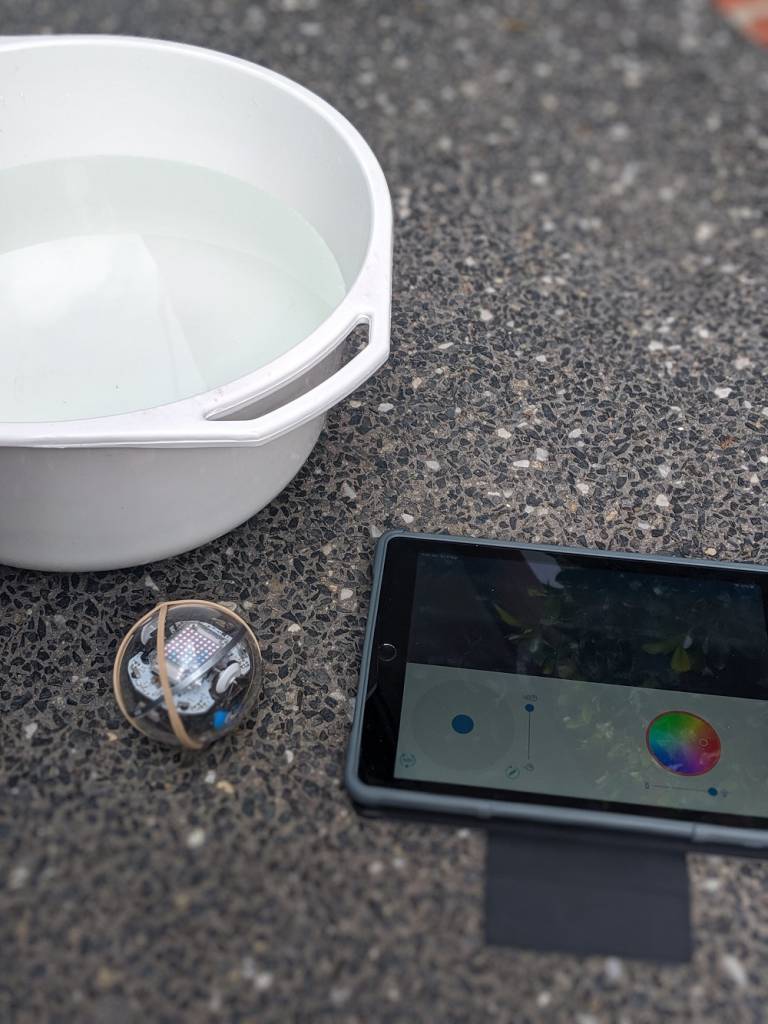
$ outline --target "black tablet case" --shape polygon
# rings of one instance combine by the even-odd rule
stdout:
[[[645,842],[635,834],[627,843],[621,836],[599,837],[568,829],[568,834],[547,830],[535,831],[502,827],[488,830],[485,894],[485,936],[489,944],[581,955],[601,954],[666,962],[684,962],[690,959],[692,948],[687,864],[684,849]]]
[[[687,852],[725,854],[747,857],[765,857],[767,852],[743,847],[713,846],[634,833],[507,821],[488,826],[485,903],[485,935],[489,944],[580,955],[613,955],[664,962],[684,962],[691,958],[692,946]],[[391,531],[378,542],[374,565],[373,596],[367,624],[359,691],[365,693],[365,672],[373,642],[375,617],[387,542],[394,536],[407,536],[406,531]],[[361,813],[373,816],[457,824],[453,815],[394,809],[360,808]],[[642,561],[681,561],[660,556],[634,555]],[[353,737],[361,726],[363,704],[358,702]],[[467,539],[436,535],[421,535],[428,538],[463,541]],[[466,825],[478,827],[477,819],[464,820]],[[503,542],[489,541],[490,546],[503,546]],[[579,552],[573,548],[558,548],[565,552]],[[694,559],[695,564],[712,564]]]

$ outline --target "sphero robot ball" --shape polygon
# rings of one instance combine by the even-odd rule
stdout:
[[[124,715],[133,726],[154,740],[192,750],[202,749],[233,730],[249,713],[261,689],[261,656],[255,636],[245,621],[227,608],[210,602],[189,600],[162,603],[136,623],[122,642],[117,655],[113,677],[115,696]]]

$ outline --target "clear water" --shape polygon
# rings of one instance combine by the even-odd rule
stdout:
[[[322,322],[343,297],[346,288],[334,256],[316,230],[289,206],[233,177],[182,163],[126,157],[96,157],[33,164],[0,171],[0,421],[70,420],[136,411],[198,394],[252,372],[293,347]]]

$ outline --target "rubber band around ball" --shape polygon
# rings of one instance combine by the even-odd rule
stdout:
[[[181,745],[190,750],[199,751],[206,745],[188,734],[176,707],[168,674],[165,653],[165,633],[168,610],[175,607],[186,606],[206,607],[217,611],[225,617],[232,618],[239,622],[251,640],[261,663],[261,650],[253,631],[247,622],[234,612],[215,602],[197,599],[162,602],[141,618],[128,632],[118,648],[113,671],[113,688],[116,700],[124,716],[133,727],[141,731],[137,721],[128,711],[120,688],[120,670],[129,644],[138,631],[156,615],[158,616],[157,633],[157,671],[169,720],[173,733]]]

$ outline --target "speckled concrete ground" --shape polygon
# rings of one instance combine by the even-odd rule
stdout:
[[[691,858],[697,951],[692,966],[663,969],[628,962],[573,959],[483,948],[481,924],[483,837],[463,830],[360,822],[340,784],[364,620],[374,536],[390,526],[750,560],[768,559],[765,485],[768,475],[766,223],[768,56],[734,35],[701,0],[604,0],[600,2],[268,0],[254,6],[228,0],[0,0],[0,32],[105,31],[174,37],[240,54],[295,77],[340,107],[368,137],[388,173],[395,204],[397,235],[392,362],[368,386],[337,410],[304,472],[272,506],[233,534],[193,554],[130,572],[54,577],[0,569],[0,781],[0,1019],[17,1024],[167,1022],[560,1022],[610,1024],[758,1022],[768,1020],[768,867],[760,862]],[[108,678],[118,638],[139,614],[167,594],[237,602],[264,640],[268,670],[263,705],[247,729],[198,759],[171,756],[134,735],[115,710]]]

